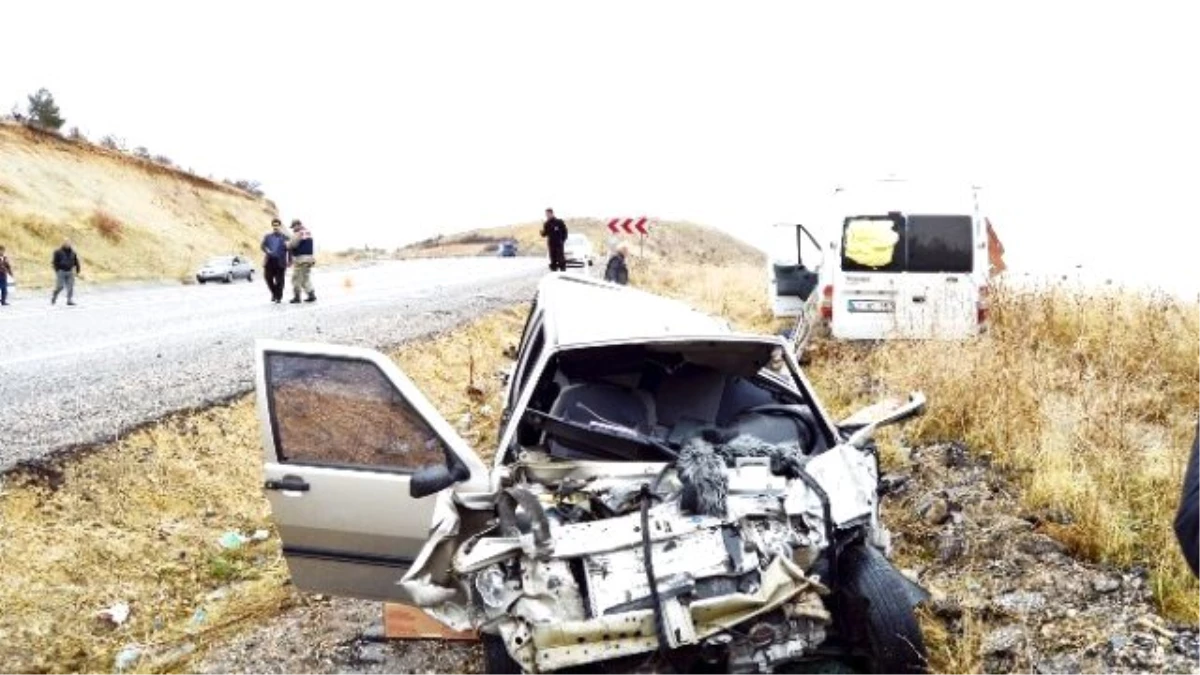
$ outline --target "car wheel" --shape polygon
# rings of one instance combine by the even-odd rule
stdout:
[[[246,276],[248,282],[253,282],[254,273],[255,272],[251,271],[247,274],[247,278]]]
[[[223,279],[224,283],[231,283],[233,279],[233,277],[232,273],[226,273],[226,274]]]
[[[485,672],[496,674],[519,674],[524,672],[519,664],[509,655],[502,638],[498,635],[481,632],[480,637],[483,648]]]
[[[919,598],[914,596],[914,585],[905,577],[876,549],[865,544],[856,544],[845,550],[839,559],[839,596],[840,622],[865,650],[870,660],[871,673],[926,673],[928,666],[927,652],[914,610]]]
[[[197,282],[202,285],[206,283],[207,279],[201,277],[197,277]]]

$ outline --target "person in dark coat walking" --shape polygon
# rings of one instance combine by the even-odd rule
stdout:
[[[74,250],[71,242],[68,238],[53,254],[52,263],[56,276],[56,284],[52,296],[52,304],[56,304],[59,295],[65,288],[67,295],[67,304],[72,306],[76,304],[73,299],[74,283],[77,275],[81,274],[81,267],[78,256]]]
[[[8,278],[13,275],[11,264],[6,254],[6,247],[0,244],[0,306],[8,305],[7,297],[8,295]]]
[[[1175,532],[1183,554],[1194,575],[1200,576],[1200,476],[1198,476],[1198,461],[1200,461],[1200,423],[1193,445],[1182,488],[1180,501],[1174,523]]]
[[[545,212],[546,220],[541,231],[541,236],[547,240],[550,267],[550,271],[566,271],[566,264],[564,243],[568,235],[568,230],[566,224],[554,215],[553,209],[547,208]]]
[[[611,282],[621,285],[628,285],[628,268],[626,262],[626,258],[628,251],[628,245],[622,241],[617,247],[613,254],[609,257],[605,273],[605,280]]]
[[[284,290],[286,270],[289,262],[289,238],[284,232],[282,223],[280,219],[276,218],[272,220],[272,231],[263,237],[261,249],[265,256],[264,261],[264,276],[272,297],[272,302],[277,304],[281,302]]]

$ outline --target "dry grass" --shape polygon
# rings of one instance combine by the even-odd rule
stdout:
[[[961,439],[976,453],[986,454],[1017,480],[1025,508],[1060,510],[1072,515],[1072,524],[1054,526],[1052,533],[1083,557],[1124,566],[1143,564],[1151,570],[1156,596],[1165,613],[1194,624],[1198,618],[1197,584],[1178,553],[1171,525],[1187,456],[1197,424],[1200,329],[1197,307],[1167,299],[1122,295],[1086,298],[1059,293],[1031,294],[1004,293],[996,296],[993,333],[985,339],[961,344],[889,343],[873,350],[835,349],[812,372],[819,384],[836,379],[878,379],[877,388],[893,393],[922,388],[932,401],[928,413],[906,429],[910,442],[919,444],[940,440]]]
[[[102,210],[98,210],[91,215],[88,220],[88,224],[102,237],[110,242],[115,244],[120,242],[123,237],[125,228],[122,222],[108,213]]]
[[[73,239],[82,261],[86,281],[177,279],[182,268],[191,272],[210,255],[252,252],[276,209],[270,202],[152,162],[16,125],[0,124],[0,213],[0,243],[6,246],[22,288],[43,287],[54,281],[49,256],[65,237]]]

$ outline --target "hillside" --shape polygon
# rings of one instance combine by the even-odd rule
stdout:
[[[44,286],[53,279],[48,259],[65,236],[75,241],[87,281],[151,279],[185,279],[207,257],[224,253],[253,253],[259,234],[266,230],[276,211],[274,204],[234,188],[146,160],[15,124],[0,123],[0,244],[5,245],[21,287]]]
[[[750,262],[757,263],[765,255],[755,247],[718,230],[687,222],[663,222],[653,225],[644,243],[644,257],[650,261],[671,257],[681,260],[699,260],[709,264],[722,265]],[[493,255],[499,242],[511,238],[518,241],[520,255],[545,256],[545,243],[540,234],[541,222],[472,230],[461,234],[440,236],[413,244],[400,250],[399,254],[401,258]],[[637,235],[612,235],[604,221],[589,218],[565,219],[570,232],[586,233],[596,247],[596,255],[607,256],[609,243],[624,241],[630,244],[634,253],[641,254],[642,243]]]

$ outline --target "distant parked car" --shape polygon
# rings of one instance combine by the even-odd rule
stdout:
[[[514,240],[507,240],[499,243],[498,252],[500,257],[516,257],[518,254],[518,243]]]
[[[235,279],[245,279],[253,282],[254,269],[251,263],[243,256],[218,256],[210,259],[196,272],[196,279],[200,285],[210,281],[221,281],[228,284]]]
[[[564,252],[568,268],[588,268],[594,265],[594,249],[590,240],[585,234],[573,233],[568,235],[564,243]]]

